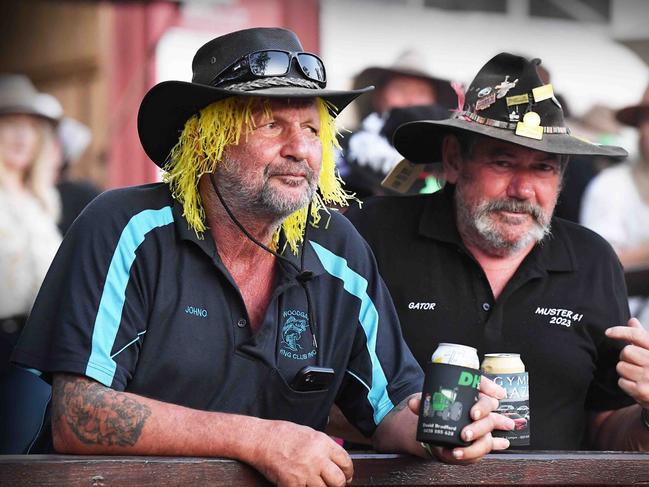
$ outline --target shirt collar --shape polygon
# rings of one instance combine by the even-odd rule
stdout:
[[[444,188],[430,196],[427,200],[419,224],[419,234],[424,237],[443,242],[450,243],[466,250],[456,226],[454,203],[454,185],[446,184]],[[540,243],[535,246],[526,259],[541,270],[552,272],[570,272],[577,269],[576,255],[571,239],[566,233],[565,224],[560,219],[552,218],[552,234],[544,238]]]
[[[174,200],[172,212],[174,216],[174,223],[176,231],[182,240],[187,240],[192,242],[201,248],[212,260],[221,261],[217,251],[217,247],[211,234],[209,231],[203,232],[199,237],[196,232],[192,229],[184,216],[182,206],[179,202]],[[297,255],[294,254],[283,238],[280,238],[280,255],[292,262],[300,269],[301,257],[302,251],[305,247],[304,269],[312,272],[314,276],[320,275],[324,272],[324,268],[311,245],[299,246]],[[293,277],[299,272],[292,266],[280,260],[279,263],[280,267],[288,276]],[[314,229],[309,228],[309,234]]]
[[[426,201],[419,225],[419,231],[422,236],[436,240],[449,243],[454,244],[460,247],[464,247],[456,225],[453,199],[454,191],[454,185],[446,184],[442,189],[432,194]]]
[[[299,269],[301,269],[302,252],[304,251],[304,271],[308,271],[312,273],[314,277],[322,274],[325,270],[313,247],[310,244],[308,239],[305,244],[298,247],[298,254],[294,254],[283,238],[280,238],[279,249],[283,251],[280,254],[294,264]],[[298,273],[295,268],[280,260],[280,265],[291,275],[297,275]],[[309,228],[309,234],[313,229],[314,228]]]
[[[173,211],[175,230],[182,240],[191,241],[199,247],[213,260],[218,258],[218,255],[215,243],[210,232],[208,231],[204,232],[199,235],[195,230],[191,228],[187,220],[183,215],[183,208],[181,203],[174,199],[172,213]]]

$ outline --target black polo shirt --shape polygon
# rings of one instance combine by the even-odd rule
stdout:
[[[345,218],[332,212],[330,221],[325,214],[319,228],[310,228],[304,266],[315,275],[308,283],[318,324],[316,352],[310,332],[305,292],[296,279],[297,270],[279,261],[277,283],[260,329],[252,335],[244,302],[232,277],[222,263],[209,231],[200,240],[182,216],[182,207],[173,200],[166,185],[154,184],[105,192],[92,203],[70,229],[43,284],[32,313],[12,358],[15,363],[45,372],[46,377],[57,371],[86,375],[110,387],[194,408],[289,420],[323,429],[331,406],[335,399],[349,419],[369,435],[395,404],[421,388],[422,372],[402,339],[394,307],[368,247]],[[301,367],[315,363],[319,353],[321,365],[335,369],[334,384],[325,392],[295,392],[288,384]],[[299,265],[300,257],[287,250],[286,256]]]
[[[595,411],[615,409],[635,403],[618,388],[615,368],[621,345],[604,336],[604,330],[612,325],[626,324],[629,314],[622,268],[610,245],[594,233],[578,225],[556,218],[552,222],[552,235],[535,247],[522,263],[496,301],[485,273],[463,244],[456,228],[453,207],[453,191],[450,187],[432,195],[375,198],[365,202],[361,210],[350,210],[346,215],[354,223],[373,249],[382,275],[392,295],[402,326],[404,336],[419,363],[424,365],[439,342],[459,343],[476,347],[480,354],[502,352],[520,353],[530,377],[531,449],[579,449],[583,444],[586,419],[585,410]]]

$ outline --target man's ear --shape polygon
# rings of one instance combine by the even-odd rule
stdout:
[[[456,184],[459,176],[460,165],[462,161],[462,157],[460,145],[458,138],[454,135],[448,135],[444,137],[442,145],[442,158],[444,170],[444,173],[446,181],[452,184]]]

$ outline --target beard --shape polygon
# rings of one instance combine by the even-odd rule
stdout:
[[[483,200],[474,202],[469,199],[462,187],[458,185],[455,191],[455,200],[458,224],[461,235],[467,238],[480,249],[489,254],[503,257],[514,254],[534,243],[540,242],[544,238],[551,233],[551,212],[547,212],[541,207],[530,202],[507,198],[487,201]],[[501,211],[528,214],[532,219],[532,224],[528,231],[517,236],[509,235],[502,225],[516,226],[526,224],[514,220],[506,221],[510,217],[496,215]]]
[[[316,192],[318,182],[316,174],[306,161],[286,161],[280,164],[265,166],[261,183],[250,174],[241,170],[241,166],[234,160],[230,160],[224,157],[216,173],[220,189],[229,205],[236,207],[250,214],[265,216],[280,221],[309,204]],[[287,192],[277,185],[272,184],[272,177],[289,173],[297,169],[304,173],[307,184],[299,195]],[[296,187],[304,184],[302,181],[285,180],[282,184]]]

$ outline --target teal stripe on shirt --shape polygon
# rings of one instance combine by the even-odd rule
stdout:
[[[372,366],[372,372],[371,385],[368,392],[368,399],[374,411],[374,422],[378,425],[384,417],[394,406],[387,392],[387,379],[376,353],[376,349],[378,329],[378,312],[367,292],[368,281],[347,266],[347,260],[337,255],[315,242],[310,240],[311,245],[314,249],[325,269],[329,274],[342,280],[344,289],[361,300],[361,304],[359,312],[359,321],[366,335],[366,342]]]
[[[93,331],[91,352],[86,369],[86,375],[107,386],[112,384],[116,369],[116,363],[110,355],[119,329],[125,298],[126,288],[129,280],[130,270],[135,259],[135,253],[140,244],[144,241],[147,233],[156,228],[167,225],[173,222],[172,207],[168,206],[157,210],[145,210],[133,216],[123,230],[114,253],[109,267],[96,318]]]

